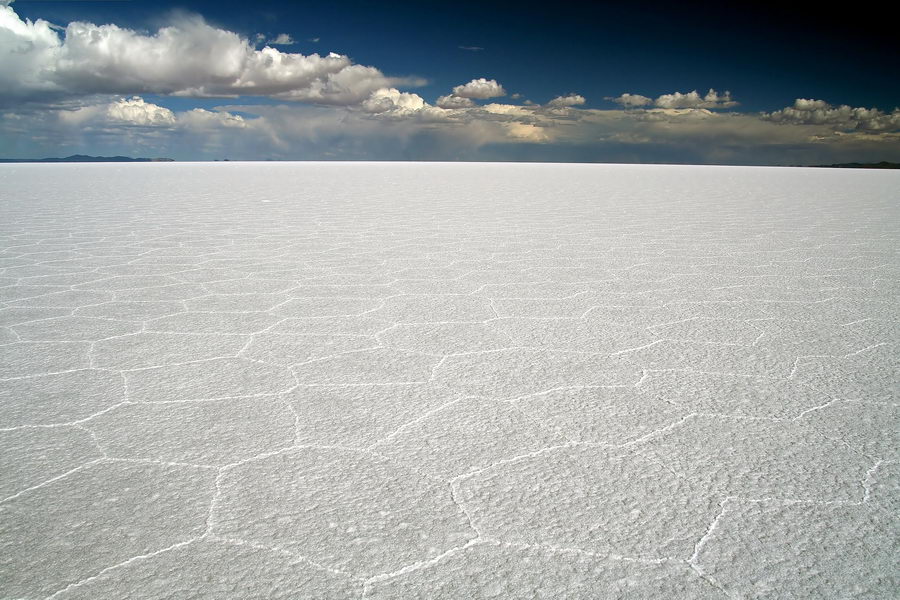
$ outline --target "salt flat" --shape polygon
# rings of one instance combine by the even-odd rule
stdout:
[[[900,173],[817,169],[531,164],[295,163],[0,165],[0,598],[895,598],[900,590],[900,421],[898,413],[900,310]]]

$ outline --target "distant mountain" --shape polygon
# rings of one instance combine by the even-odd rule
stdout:
[[[815,167],[834,168],[854,168],[877,169],[900,169],[900,163],[896,163],[884,161],[876,163],[842,163],[826,165],[814,165]]]
[[[0,163],[61,163],[84,162],[173,162],[175,159],[167,158],[137,158],[122,156],[105,157],[99,156],[77,155],[73,155],[63,158],[20,159],[0,159]]]

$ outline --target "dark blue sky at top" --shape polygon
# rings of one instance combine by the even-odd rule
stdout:
[[[23,18],[43,18],[62,26],[73,20],[107,23],[153,32],[176,10],[199,14],[212,24],[251,37],[258,31],[271,36],[287,32],[300,43],[279,48],[286,52],[347,54],[357,63],[374,66],[390,76],[421,76],[430,83],[414,90],[430,102],[456,85],[477,77],[496,78],[508,91],[540,103],[567,92],[583,94],[590,108],[614,108],[602,98],[628,92],[652,97],[676,91],[730,90],[745,111],[772,110],[788,105],[797,97],[822,99],[834,104],[892,109],[900,104],[900,79],[895,75],[900,52],[889,18],[866,6],[845,7],[833,15],[813,4],[773,5],[750,3],[737,6],[711,5],[701,8],[682,3],[592,3],[589,7],[566,3],[424,2],[304,2],[208,0],[17,0],[14,8]],[[160,98],[159,102],[173,108],[221,104],[219,100]],[[479,46],[482,51],[466,51],[458,46]]]

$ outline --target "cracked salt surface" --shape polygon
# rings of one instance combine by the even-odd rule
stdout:
[[[897,173],[765,168],[499,164],[232,164],[0,165],[0,566],[0,598],[895,598],[900,591],[900,410],[900,254]]]

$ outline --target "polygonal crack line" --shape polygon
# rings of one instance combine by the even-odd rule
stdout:
[[[57,315],[52,317],[45,317],[37,319],[32,319],[24,321],[20,321],[4,326],[12,332],[18,337],[19,335],[14,329],[19,326],[30,324],[62,317],[68,317],[77,316],[73,314],[77,309],[71,309],[70,314]],[[15,308],[17,307],[5,305],[7,304],[2,302],[3,306],[1,308]],[[26,340],[20,340],[21,341],[28,341]]]
[[[433,382],[435,381],[440,370],[443,366],[449,357],[446,355],[442,355],[439,359],[431,368],[429,377],[428,382]]]
[[[300,414],[288,398],[289,390],[278,395],[279,399],[291,414],[293,417],[294,422],[293,429],[293,437],[292,446],[297,446],[299,443],[301,427],[301,422],[302,420]],[[296,385],[292,390],[297,388]]]
[[[43,424],[30,424],[11,427],[0,428],[0,432],[4,432],[15,431],[25,429],[45,429],[69,427],[78,427],[84,429],[90,429],[86,427],[82,427],[82,425],[94,418],[121,407],[138,403],[132,402],[128,400],[124,400],[121,402],[117,403],[102,410],[82,418],[73,421],[57,423]]]
[[[3,304],[8,304],[12,302],[19,303],[23,301],[36,299],[55,294],[75,291],[79,291],[70,286],[67,288],[64,286],[55,286],[59,288],[46,293],[12,299]],[[46,308],[72,308],[68,306],[61,306],[59,307],[43,307]],[[12,307],[21,307],[21,304],[16,304]],[[18,287],[18,283],[14,286],[5,286],[8,287]]]
[[[679,426],[688,420],[695,418],[701,414],[696,412],[692,412],[660,428],[654,430],[638,438],[628,441],[616,447],[627,448],[639,445],[649,440],[657,437]]]
[[[585,289],[565,296],[511,296],[493,297],[479,296],[493,301],[494,300],[570,300],[592,293],[593,290]],[[467,295],[475,295],[488,285],[492,285],[496,287],[504,287],[520,285],[539,285],[554,284],[554,282],[546,280],[521,282],[498,284],[484,284],[477,290]]]
[[[182,285],[187,285],[184,283],[175,283],[164,286],[160,286],[156,288],[135,288],[128,290],[119,290],[112,292],[113,296],[111,301],[133,301],[131,300],[121,300],[119,292],[130,291],[131,292],[142,289],[157,289]],[[197,294],[181,298],[177,298],[167,301],[180,302],[196,299],[210,294],[210,292],[201,284],[193,284],[201,288],[206,293]],[[163,314],[162,316],[152,318],[162,318]],[[189,312],[187,309],[183,312]],[[146,321],[152,320],[151,318]]]
[[[365,449],[340,446],[314,445],[294,445],[260,454],[219,467],[215,481],[215,491],[212,498],[206,520],[205,535],[214,535],[215,519],[215,512],[222,494],[221,481],[227,471],[238,466],[296,450],[306,449],[329,450],[338,450],[367,455],[377,458],[398,467],[403,467],[391,458],[365,448]],[[438,479],[415,468],[406,467],[420,477],[442,486],[448,485],[450,499],[466,518],[470,529],[475,533],[476,537],[480,537],[480,533],[475,526],[470,515],[464,505],[457,500],[452,484]],[[337,572],[333,569],[328,569]]]
[[[365,337],[377,337],[395,328],[403,326],[425,326],[448,325],[461,325],[484,324],[490,323],[494,321],[500,320],[504,317],[490,317],[486,319],[471,319],[451,320],[429,321],[413,321],[409,320],[393,322],[384,328]]]
[[[737,342],[713,341],[708,340],[673,337],[660,337],[652,343],[663,342],[687,343],[696,345],[717,346],[725,346],[729,347],[753,349],[757,348],[757,343],[764,333],[759,336],[749,343]]]
[[[425,356],[437,358],[443,355],[441,355],[395,348],[385,346],[379,341],[379,345],[361,349],[355,349],[338,352],[325,356],[317,357],[302,361],[292,363],[288,366],[292,371],[295,367],[307,365],[334,359],[341,356],[370,352],[373,350],[385,350],[417,356]],[[368,336],[356,336],[359,337],[370,337]]]
[[[741,414],[723,413],[712,411],[697,411],[692,413],[692,415],[712,418],[725,419],[755,421],[763,421],[780,423],[792,421],[796,419],[789,417],[775,417],[761,416]]]
[[[221,495],[221,488],[220,483],[225,471],[225,467],[218,467],[216,477],[214,480],[214,490],[209,507],[205,522],[204,536],[212,535],[214,524],[214,514]]]
[[[527,421],[537,428],[551,434],[561,437],[568,443],[576,444],[582,441],[571,435],[571,432],[564,427],[556,423],[549,422],[549,420],[542,420],[532,414],[520,405],[518,401],[512,400],[506,401],[498,400],[507,404]]]
[[[198,331],[187,329],[153,329],[147,328],[146,323],[140,333],[144,333],[176,335],[208,335],[223,336],[242,337],[247,336],[251,338],[260,334],[266,333],[272,328],[288,320],[288,318],[282,318],[269,326],[256,331],[250,332],[212,331]],[[238,314],[237,311],[211,311],[206,314]],[[263,311],[247,311],[239,314],[269,314]],[[199,313],[203,311],[191,311],[189,312]],[[120,335],[115,337],[125,337],[124,335]]]
[[[217,469],[216,488],[218,493],[220,481],[227,471],[242,465],[298,450],[333,450],[357,454],[363,454],[389,463],[395,467],[408,470],[420,477],[438,485],[445,485],[446,481],[437,478],[432,475],[422,472],[415,468],[399,463],[393,458],[383,455],[368,448],[355,447],[336,445],[310,444],[294,444],[280,448],[260,453],[228,464],[210,467]],[[212,505],[209,517],[212,518]],[[213,507],[215,504],[217,494],[214,498]]]
[[[104,447],[101,444],[95,432],[91,429],[80,424],[76,424],[74,427],[81,430],[86,432],[90,437],[94,446],[99,452],[102,458],[110,458]]]
[[[6,329],[16,338],[11,341],[0,344],[0,346],[5,346],[26,341],[28,340],[23,340],[17,331],[10,327],[2,327],[1,329]]]
[[[380,311],[387,306],[387,300],[394,298],[402,296],[402,294],[395,294],[397,295],[387,296],[379,299],[379,304],[373,308],[357,313],[350,315],[339,315],[342,316],[362,316]]]
[[[259,398],[270,398],[282,396],[290,393],[302,386],[296,384],[288,388],[282,390],[271,392],[262,392],[255,394],[247,394],[216,396],[191,398],[180,400],[154,400],[128,401],[120,404],[146,404],[153,405],[176,404],[203,403],[228,400]],[[110,407],[110,410],[116,407]],[[303,384],[304,388],[307,385]]]
[[[723,517],[727,510],[727,505],[729,501],[733,501],[738,498],[734,496],[725,496],[719,503],[720,510],[713,519],[705,531],[695,544],[692,554],[686,561],[698,574],[705,575],[701,567],[697,564],[697,560],[703,548],[718,526],[719,522]]]
[[[37,489],[39,489],[54,482],[65,478],[77,472],[90,466],[108,461],[108,459],[102,457],[84,463],[66,472],[24,489],[18,492],[0,500],[0,504],[8,502]]]
[[[237,358],[233,355],[219,355],[221,356],[208,357],[204,358],[173,362],[165,362],[160,364],[122,369],[119,371],[125,376],[130,373],[170,367],[182,366],[195,364],[199,364]],[[240,358],[240,360],[262,364],[269,364],[257,359]],[[230,334],[204,334],[207,335],[232,335]],[[188,333],[182,333],[181,335],[195,335]]]
[[[249,349],[255,340],[255,334],[250,334],[247,340],[243,346],[232,356],[235,358],[244,358],[242,355]]]
[[[524,460],[559,450],[580,446],[591,447],[609,447],[602,444],[579,442],[568,442],[566,443],[546,447],[530,452],[496,461],[486,466],[471,470],[463,474],[454,477],[447,481],[451,488],[451,495],[456,503],[462,507],[465,503],[461,501],[457,501],[457,496],[459,492],[459,486],[462,481],[483,473],[490,470],[496,470],[502,467]]]
[[[400,381],[376,382],[346,383],[302,383],[290,389],[280,393],[289,393],[301,388],[350,388],[373,387],[410,386],[419,386],[430,383],[428,380]]]
[[[653,451],[646,452],[641,448],[639,447],[634,449],[635,454],[643,459],[648,461],[664,469],[679,479],[686,480],[687,476],[683,473],[677,471],[670,465],[662,459]],[[658,545],[662,546],[665,544],[660,544]]]
[[[468,526],[474,533],[476,537],[473,539],[478,539],[483,537],[483,533],[478,528],[475,523],[475,521],[465,504],[457,498],[457,491],[454,486],[453,481],[451,481],[446,484],[449,492],[450,499],[460,512],[465,516]]]
[[[708,375],[721,375],[745,378],[753,378],[772,381],[788,381],[790,377],[780,377],[757,373],[745,372],[738,372],[718,370],[710,370],[698,369],[690,367],[678,367],[676,368],[643,368],[645,373],[663,372]]]
[[[866,473],[862,483],[864,490],[864,494],[862,502],[864,504],[869,504],[871,495],[871,486],[875,483],[876,479],[875,475],[880,466],[885,463],[890,464],[896,461],[885,461],[879,458],[875,463]]]
[[[832,507],[859,507],[864,506],[863,501],[839,500],[813,500],[806,498],[795,498],[779,496],[753,496],[744,494],[736,495],[728,495],[728,499],[736,502],[759,503],[775,503],[787,505],[802,505]]]
[[[179,542],[158,550],[129,558],[121,562],[103,569],[93,575],[86,578],[70,584],[47,597],[46,600],[51,600],[64,593],[72,589],[80,587],[97,579],[109,572],[123,567],[134,562],[150,558],[164,553],[202,540],[206,536],[197,536],[184,541]]]
[[[846,354],[838,357],[839,358],[848,359],[854,356],[857,356],[874,349],[879,348],[883,346],[891,346],[894,344],[887,342],[880,342],[852,352]]]
[[[610,353],[607,354],[608,357],[619,356],[629,354],[641,350],[645,349],[650,348],[666,341],[665,339],[658,339],[651,342],[636,347],[628,348]]]
[[[587,318],[590,313],[598,309],[605,308],[612,308],[616,309],[629,308],[645,309],[650,308],[656,308],[655,306],[643,305],[615,304],[608,304],[600,303],[588,307],[577,319],[583,320]],[[614,321],[617,322],[624,322],[622,321]],[[664,303],[662,307],[666,306]]]
[[[495,303],[495,299],[491,296],[488,300],[488,305],[491,311],[495,318],[500,319],[500,314]]]
[[[557,349],[548,349],[538,346],[511,346],[497,349],[475,350],[466,352],[462,352],[443,354],[441,363],[450,358],[479,355],[498,354],[513,351],[520,351],[532,354],[560,354],[577,355],[585,357],[610,357],[616,355],[605,352],[593,352],[569,350]],[[625,386],[579,386],[582,387],[627,387]]]
[[[835,356],[829,355],[803,355],[795,357],[791,370],[786,379],[790,380],[794,379],[798,371],[801,367],[801,363],[806,359],[811,358],[836,358]]]
[[[79,367],[81,368],[65,369],[57,371],[49,371],[33,374],[9,377],[4,377],[0,378],[0,383],[10,381],[16,381],[54,375],[60,375],[89,370],[101,370],[113,372],[117,372],[110,369],[101,368],[97,369],[93,369],[89,367]],[[64,343],[73,343],[80,344],[84,342],[61,342]],[[13,342],[17,344],[22,342]]]
[[[328,566],[313,560],[306,556],[284,548],[280,546],[270,546],[262,544],[249,540],[227,536],[223,536],[207,531],[198,540],[206,538],[214,541],[218,541],[231,544],[249,547],[258,550],[262,550],[282,554],[291,558],[297,559],[307,563],[317,569],[336,575],[351,579],[361,584],[364,582],[364,578],[347,571]]]
[[[637,387],[643,377],[637,383],[633,384],[615,385],[597,385],[593,384],[573,385],[565,385],[510,397],[494,397],[482,395],[472,395],[473,397],[482,398],[499,402],[515,403],[540,396],[559,392],[585,390],[600,389],[627,389]]]
[[[102,456],[84,463],[66,472],[29,487],[1,500],[0,503],[8,501],[28,492],[45,486],[51,483],[69,476],[80,470],[95,464],[123,463],[146,464],[155,464],[167,466],[216,469],[216,466],[197,463],[193,463],[152,459],[136,458],[125,458],[109,457],[104,449],[96,439],[94,432],[87,428],[79,425],[73,426],[89,433],[93,439],[96,446],[100,451]],[[40,426],[28,426],[31,428],[43,428]]]
[[[745,600],[745,597],[740,595],[736,592],[732,592],[711,575],[703,572],[701,568],[695,564],[685,561],[684,562],[697,576],[701,580],[718,591],[724,596],[730,600]]]
[[[398,435],[410,427],[421,422],[435,414],[467,398],[468,397],[460,395],[454,399],[433,409],[425,412],[415,418],[408,421],[399,426],[391,432],[363,449],[367,451],[377,453],[376,448],[380,445],[394,439]]]
[[[763,330],[754,340],[749,346],[754,347],[760,348],[760,342],[764,339],[767,334],[767,332]],[[749,325],[757,329],[761,329],[755,326],[751,323],[746,323]]]
[[[219,466],[210,464],[179,461],[168,461],[160,459],[148,458],[133,458],[107,457],[100,460],[109,463],[123,463],[136,464],[159,465],[182,468],[185,467],[217,470]]]
[[[450,548],[439,555],[426,560],[418,561],[405,565],[391,572],[382,573],[371,576],[364,580],[364,585],[363,598],[372,584],[392,579],[406,574],[433,566],[452,556],[473,546],[488,543],[488,541],[478,537],[468,541],[463,545]]]
[[[374,332],[369,336],[376,339],[380,344],[384,345],[380,337],[384,334],[404,324],[399,322],[390,322],[390,324],[380,330]]]
[[[822,429],[821,426],[814,423],[807,424],[812,435],[820,439],[838,443],[855,455],[859,457],[874,460],[882,458],[883,457],[871,455],[862,449],[853,445],[842,436]],[[832,401],[821,407],[815,407],[819,409],[837,402],[845,402],[839,399]],[[793,419],[782,419],[785,421],[796,421],[802,424],[800,416]]]

